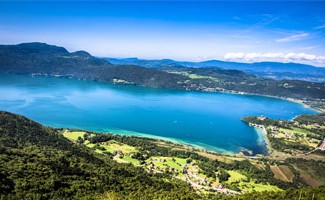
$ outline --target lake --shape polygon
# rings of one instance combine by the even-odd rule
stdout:
[[[52,77],[35,77],[24,75],[18,75],[0,74],[0,109],[23,115],[32,119],[44,125],[56,127],[81,129],[104,132],[110,132],[129,135],[146,136],[165,139],[185,143],[215,151],[236,153],[244,149],[250,150],[257,154],[266,154],[265,142],[262,135],[255,129],[240,121],[244,116],[261,115],[278,119],[291,119],[296,116],[303,113],[307,114],[316,113],[314,110],[307,108],[300,104],[275,98],[250,95],[240,95],[221,93],[193,92],[122,85],[115,85],[104,83]]]

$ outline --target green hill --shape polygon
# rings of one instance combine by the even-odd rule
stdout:
[[[95,153],[86,147],[74,144],[53,129],[45,127],[24,117],[6,112],[0,112],[0,199],[95,199],[103,195],[103,193],[116,193],[120,198],[127,199],[153,199],[161,198],[178,199],[185,198],[192,199],[197,196],[192,189],[183,182],[175,180],[163,175],[157,176],[146,173],[143,169],[126,164],[118,164],[107,156]]]

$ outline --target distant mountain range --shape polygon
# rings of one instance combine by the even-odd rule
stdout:
[[[171,67],[184,66],[182,67],[205,68],[210,68],[231,69],[240,70],[245,72],[251,74],[263,77],[271,78],[279,80],[288,79],[303,80],[308,81],[321,82],[325,82],[325,68],[302,64],[294,63],[265,62],[247,63],[230,62],[217,60],[211,60],[200,62],[195,62],[177,61],[169,59],[153,60],[149,60],[134,58],[125,58],[121,59],[113,58],[107,58],[107,60],[113,64],[121,65],[137,65],[152,68]]]
[[[179,63],[169,60],[146,61],[135,59],[125,59],[116,64],[118,60],[109,59],[110,62],[105,59],[95,57],[84,51],[79,51],[70,53],[65,48],[41,43],[27,43],[15,45],[0,45],[0,73],[13,73],[48,76],[65,77],[87,80],[98,81],[113,83],[138,85],[152,87],[185,90],[208,91],[220,91],[238,93],[244,93],[274,96],[284,98],[290,98],[302,100],[307,104],[313,107],[321,110],[325,110],[325,83],[319,83],[296,80],[276,80],[268,78],[258,77],[239,70],[221,69],[217,67],[208,67],[215,63],[228,63],[220,61],[212,61],[202,62],[200,67],[193,62],[191,67],[188,62]],[[282,64],[278,64],[271,65],[274,67]],[[188,67],[184,67],[185,63]]]
[[[173,83],[186,80],[183,76],[175,74],[171,74],[161,71],[132,65],[116,66],[107,61],[107,60],[95,57],[84,51],[68,52],[65,48],[47,44],[34,42],[36,43],[26,43],[15,45],[0,45],[0,72],[5,73],[13,73],[39,75],[56,76],[68,77],[80,79],[110,82],[126,83],[130,84],[150,86],[151,87],[173,88],[182,89]]]

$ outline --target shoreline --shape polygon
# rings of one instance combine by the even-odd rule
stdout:
[[[105,129],[104,135],[106,133],[110,133],[115,134],[129,136],[141,137],[153,139],[159,141],[165,141],[184,146],[198,150],[209,151],[217,153],[226,154],[237,154],[234,152],[228,151],[224,149],[216,147],[210,145],[201,145],[193,143],[179,139],[167,137],[153,135],[151,134],[142,133],[134,131],[118,129],[111,129],[107,128],[109,129]],[[207,148],[209,146],[211,147],[211,149]]]
[[[214,88],[207,88],[195,90],[195,89],[188,90],[185,88],[180,89],[178,88],[172,88],[152,87],[144,85],[139,85],[128,83],[123,82],[123,83],[105,81],[101,81],[76,78],[72,76],[63,75],[45,74],[33,74],[26,73],[28,74],[18,74],[21,75],[28,75],[34,77],[41,76],[57,78],[63,78],[81,80],[85,81],[98,82],[106,83],[114,85],[128,85],[144,87],[152,88],[165,89],[169,89],[181,91],[203,92],[214,93],[223,93],[241,95],[249,95],[256,96],[269,97],[289,101],[300,104],[307,108],[314,110],[321,113],[325,112],[325,108],[323,109],[313,107],[307,104],[302,100],[288,97],[284,97],[268,95],[264,94],[252,93],[245,92],[233,90],[229,90],[222,88],[221,89],[223,90],[217,90]],[[15,73],[8,73],[11,74],[17,74]]]
[[[266,154],[253,154],[251,150],[247,149],[242,149],[237,152],[229,151],[224,149],[209,145],[205,144],[200,145],[195,143],[193,143],[179,139],[160,136],[153,135],[149,134],[126,130],[118,129],[112,129],[108,128],[100,131],[97,131],[77,128],[57,127],[53,128],[59,129],[63,129],[81,131],[86,131],[98,133],[103,134],[113,134],[131,137],[146,138],[154,140],[158,142],[160,141],[170,143],[181,146],[185,149],[190,150],[196,152],[203,152],[225,156],[238,157],[236,156],[242,157],[246,157],[267,156],[270,154],[271,148],[270,144],[266,136],[267,132],[264,133],[262,129],[260,130],[255,130],[257,135],[262,135],[262,139],[265,144],[266,150],[267,150]],[[249,153],[249,155],[245,155],[244,151]],[[52,125],[48,127],[53,127]]]
[[[264,143],[265,143],[266,151],[267,151],[267,155],[263,155],[263,156],[267,156],[271,154],[273,150],[269,140],[268,139],[267,134],[267,130],[266,130],[264,125],[262,128],[260,127],[253,126],[255,129],[258,135],[262,137],[260,138],[262,138]]]
[[[321,113],[325,112],[325,110],[317,108],[312,107],[303,102],[303,100],[291,98],[283,97],[268,95],[259,94],[255,93],[251,93],[236,91],[229,90],[219,91],[209,91],[203,90],[201,91],[210,92],[218,92],[230,94],[241,95],[258,96],[274,98],[284,100],[289,101],[300,104],[306,108],[314,110],[319,113]]]
[[[194,143],[179,139],[160,136],[133,131],[120,129],[112,128],[108,128],[101,130],[79,128],[77,127],[66,127],[51,125],[44,124],[44,126],[51,127],[57,129],[63,129],[79,131],[91,132],[103,134],[113,134],[132,137],[147,138],[152,139],[158,141],[168,142],[173,144],[182,146],[186,149],[189,149],[197,151],[205,152],[209,152],[215,154],[229,155],[232,156],[241,155],[241,151],[237,152],[229,151],[224,149],[209,145],[205,144],[202,145]]]

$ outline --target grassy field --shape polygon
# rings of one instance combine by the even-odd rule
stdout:
[[[73,132],[66,131],[64,134],[64,136],[71,140],[76,141],[78,138],[79,137],[83,138],[83,136],[86,132],[73,131]]]
[[[135,165],[139,165],[140,164],[139,160],[132,158],[129,156],[125,156],[121,159],[129,163],[131,163]]]
[[[254,181],[249,181],[251,182],[240,182],[239,184],[239,188],[242,190],[246,190],[247,192],[251,192],[255,191],[259,192],[268,191],[278,191],[282,190],[278,188],[278,187],[270,185],[260,184],[254,183]]]
[[[152,161],[152,163],[156,166],[160,167],[160,169],[164,169],[168,166],[165,165],[161,162],[156,161]]]
[[[235,182],[240,181],[248,178],[244,175],[236,171],[232,170],[228,170],[227,172],[228,172],[230,176],[227,182],[230,183],[231,183]]]
[[[186,163],[186,159],[174,157],[151,157],[149,160],[149,162],[151,162],[155,163],[153,164],[162,168],[166,168],[168,166],[172,168],[174,168],[178,170],[179,171],[181,171]]]
[[[87,143],[86,146],[90,148],[92,148],[96,145],[95,144]],[[103,153],[104,151],[97,149],[95,149],[95,152],[99,153]]]
[[[112,141],[101,143],[100,142],[100,146],[105,148],[107,152],[113,153],[115,151],[119,151],[123,153],[124,154],[128,154],[136,152],[138,152],[138,151],[135,147],[131,146],[111,140]],[[78,137],[84,138],[83,137],[86,132],[78,131],[71,131],[71,132],[66,130],[66,131],[63,132],[63,135],[67,138],[74,141],[77,141]],[[95,146],[95,144],[91,144],[87,139],[84,143],[85,143],[85,145],[91,148]],[[99,150],[98,149],[95,151],[101,153],[105,151]]]
[[[227,182],[225,182],[231,185],[235,184],[237,185],[239,189],[244,190],[248,192],[259,191],[257,192],[268,191],[276,191],[280,190],[278,187],[266,184],[261,184],[255,183],[255,180],[253,179],[247,179],[247,176],[244,175],[237,171],[231,170],[226,171],[228,172],[230,176]]]
[[[138,152],[138,151],[135,147],[131,146],[121,143],[119,143],[115,141],[111,141],[104,143],[103,147],[104,146],[105,148],[105,146],[113,150],[114,151],[118,150],[119,151],[123,152],[124,154],[135,153],[133,152]]]
[[[172,71],[168,73],[180,74],[186,76],[187,76],[192,79],[208,79],[212,80],[216,82],[219,82],[219,80],[213,77],[209,76],[205,76],[191,73],[185,72],[178,72]]]
[[[276,178],[281,180],[285,182],[292,182],[294,177],[294,175],[289,168],[289,167],[282,165],[278,166],[270,166],[270,167]]]

